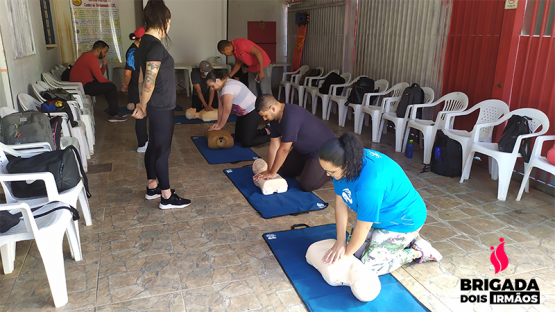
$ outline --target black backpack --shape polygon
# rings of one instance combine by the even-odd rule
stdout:
[[[68,65],[68,68],[62,73],[61,78],[62,81],[69,81],[70,79],[70,74],[72,66],[73,65]]]
[[[361,77],[353,84],[351,92],[345,105],[348,106],[350,103],[355,104],[362,104],[363,99],[365,94],[374,92],[375,89],[374,80],[367,77]]]
[[[304,85],[305,83],[305,78],[310,77],[315,77],[320,75],[321,74],[319,69],[309,69],[308,71],[303,74],[298,82],[300,85]],[[317,84],[317,80],[315,80],[316,82]],[[314,81],[313,82],[314,84]]]
[[[502,132],[502,136],[498,144],[498,149],[503,152],[512,153],[517,139],[519,135],[529,134],[531,133],[528,122],[531,118],[524,116],[514,115],[509,118],[506,126]],[[522,156],[523,160],[527,163],[529,162],[531,155],[531,138],[527,138],[522,140],[519,148],[519,152]]]
[[[48,101],[55,101],[59,100],[68,101],[75,101],[75,99],[72,94],[68,93],[65,89],[61,88],[56,88],[49,90],[40,92],[41,97]]]
[[[460,143],[448,137],[440,130],[433,146],[431,164],[431,171],[439,175],[450,177],[462,176],[462,147]],[[439,152],[437,154],[435,150],[439,148]]]
[[[345,83],[345,79],[338,74],[334,72],[331,72],[325,79],[323,84],[319,89],[319,93],[324,94],[328,94],[330,89],[331,84],[332,85],[339,84],[343,84]],[[339,95],[343,92],[343,87],[336,89],[336,94],[334,95]]]
[[[80,182],[82,177],[88,199],[91,197],[88,186],[88,180],[84,171],[78,151],[73,146],[69,146],[65,149],[46,152],[27,158],[8,156],[9,161],[6,168],[9,173],[25,173],[48,172],[52,173],[54,177],[58,191],[62,192],[76,186]],[[11,182],[12,191],[15,196],[20,198],[46,196],[46,187],[42,180],[38,180],[28,184],[27,181],[17,181]]]
[[[423,90],[417,83],[413,83],[410,87],[405,88],[402,95],[396,110],[397,117],[401,118],[405,118],[406,111],[408,106],[414,104],[424,104],[425,99],[425,95]],[[417,110],[417,118],[422,118],[422,109]]]

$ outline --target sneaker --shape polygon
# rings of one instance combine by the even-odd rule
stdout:
[[[111,122],[123,122],[127,120],[125,117],[118,113],[117,115],[111,116],[109,117],[108,121]]]
[[[158,185],[155,189],[149,189],[147,186],[146,191],[146,193],[145,198],[148,200],[156,199],[161,197],[161,189]],[[171,190],[172,193],[176,190],[172,189]]]
[[[414,260],[418,263],[420,263],[430,261],[439,261],[442,259],[442,255],[436,249],[431,246],[431,244],[420,237],[416,238],[411,247],[416,250],[421,252],[423,256]]]
[[[140,147],[138,147],[137,152],[140,153],[145,153],[147,149],[148,145],[148,141],[147,141],[144,146]]]
[[[170,198],[167,199],[161,198],[160,209],[181,208],[188,207],[191,203],[192,202],[188,199],[180,198],[180,197],[176,195],[174,190],[172,190],[172,194],[171,194]]]

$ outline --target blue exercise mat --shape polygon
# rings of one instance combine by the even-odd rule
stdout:
[[[208,162],[210,164],[234,163],[242,161],[251,161],[260,158],[256,153],[249,148],[243,147],[240,143],[236,142],[233,147],[229,149],[225,149],[213,150],[208,148],[208,142],[204,136],[192,136],[191,138],[193,142],[204,157]]]
[[[327,239],[336,239],[336,224],[330,224],[314,227],[269,233],[263,235],[273,253],[309,310],[314,312],[337,311],[430,311],[421,304],[405,287],[390,274],[383,275],[379,277],[381,284],[381,292],[373,301],[365,303],[357,300],[348,286],[330,286],[323,278],[319,271],[307,262],[305,256],[310,245],[315,242]]]
[[[288,184],[288,190],[283,193],[277,193],[270,195],[264,195],[259,187],[254,184],[252,166],[242,168],[230,169],[224,169],[225,173],[254,208],[261,214],[263,218],[271,218],[286,215],[303,213],[311,211],[324,209],[329,205],[311,192],[305,192],[300,189],[300,184],[296,179],[290,178],[285,178]]]
[[[175,120],[175,124],[190,124],[209,123],[214,123],[217,121],[210,121],[206,122],[201,119],[190,119],[192,120],[187,119],[184,115],[174,116]],[[236,122],[238,116],[234,114],[230,114],[227,122]]]

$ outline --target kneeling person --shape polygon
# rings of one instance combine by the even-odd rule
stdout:
[[[328,140],[336,137],[332,130],[319,119],[305,109],[297,105],[287,104],[278,102],[272,95],[262,95],[256,99],[256,111],[266,120],[270,121],[269,127],[271,139],[268,156],[268,170],[255,176],[254,180],[265,179],[271,179],[281,168],[281,175],[285,177],[296,177],[300,175],[300,188],[304,191],[310,192],[319,188],[331,179],[325,172],[319,164],[318,155],[321,146]],[[293,148],[290,153],[291,145]]]

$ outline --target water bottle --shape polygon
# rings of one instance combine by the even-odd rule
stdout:
[[[406,157],[408,158],[412,158],[413,156],[413,152],[414,144],[412,139],[408,142],[406,150]]]
[[[435,156],[435,160],[437,161],[441,161],[441,149],[440,147],[436,147],[434,152]]]

